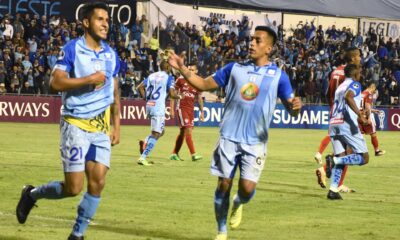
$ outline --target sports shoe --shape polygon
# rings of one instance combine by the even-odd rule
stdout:
[[[218,233],[214,240],[227,240],[227,234],[225,233]]]
[[[384,150],[377,150],[379,151],[375,151],[375,156],[381,156],[385,154],[387,152]]]
[[[332,171],[331,171],[334,166],[334,161],[332,155],[328,154],[330,155],[328,155],[325,157],[326,163],[326,177],[328,178],[332,177],[331,176]]]
[[[335,192],[331,190],[329,190],[327,197],[328,199],[333,200],[343,200],[343,199],[339,193],[340,192]]]
[[[230,226],[233,230],[234,229],[238,228],[241,222],[242,217],[243,205],[244,204],[241,204],[237,207],[232,207],[232,211],[230,217]],[[235,200],[236,196],[236,194],[234,197]]]
[[[325,171],[323,167],[321,167],[316,170],[317,181],[318,183],[321,187],[322,188],[326,188],[326,175]]]
[[[197,161],[203,159],[203,157],[199,155],[195,154],[193,154],[192,157],[192,161]]]
[[[21,196],[16,209],[16,214],[18,222],[21,224],[25,223],[28,216],[31,210],[35,205],[36,201],[30,196],[30,191],[35,188],[35,187],[31,185],[27,185],[23,187],[21,194]]]
[[[322,164],[322,157],[321,153],[317,152],[314,157],[315,161],[319,164]]]
[[[84,237],[82,236],[78,237],[74,235],[71,233],[68,238],[67,240],[84,240]]]
[[[154,164],[152,162],[148,162],[147,160],[143,158],[139,158],[137,162],[139,165],[148,166],[150,166]]]
[[[339,192],[344,193],[353,193],[357,191],[354,189],[352,189],[344,185],[342,185],[338,187]]]
[[[139,150],[140,154],[142,154],[145,148],[144,149],[145,145],[145,142],[143,140],[139,140]]]
[[[171,154],[169,158],[170,160],[179,161],[183,161],[179,156],[178,154]]]

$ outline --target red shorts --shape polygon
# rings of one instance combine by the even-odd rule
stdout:
[[[193,108],[192,110],[181,109],[177,109],[176,111],[178,118],[179,125],[181,128],[184,127],[193,127],[194,125],[194,112]]]

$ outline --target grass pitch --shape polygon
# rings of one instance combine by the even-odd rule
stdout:
[[[378,132],[380,144],[388,153],[380,158],[372,156],[369,165],[361,167],[350,167],[345,183],[358,191],[353,194],[342,194],[344,201],[328,201],[326,197],[327,191],[317,185],[314,172],[316,167],[313,156],[322,137],[326,134],[326,130],[303,130],[271,129],[267,160],[255,197],[244,209],[243,223],[237,230],[228,232],[230,240],[270,240],[305,239],[394,240],[400,238],[400,177],[399,172],[400,150],[400,132]],[[194,138],[197,152],[204,156],[203,161],[191,162],[186,144],[179,155],[187,161],[177,162],[168,160],[179,128],[169,127],[149,157],[157,164],[150,167],[138,166],[135,161],[139,157],[137,140],[148,135],[149,126],[122,126],[121,144],[113,148],[112,161],[101,203],[92,225],[88,229],[85,239],[112,240],[209,240],[214,238],[216,231],[213,208],[213,196],[217,179],[209,174],[210,157],[218,137],[218,128],[194,128]],[[13,240],[66,239],[72,227],[80,197],[54,201],[40,200],[24,225],[17,224],[15,209],[23,184],[38,185],[53,180],[61,180],[63,176],[58,147],[59,138],[58,125],[40,124],[0,123],[0,240]],[[367,135],[367,143],[372,151],[370,139]]]

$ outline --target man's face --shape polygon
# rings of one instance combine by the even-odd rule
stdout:
[[[88,27],[89,33],[94,39],[99,40],[106,40],[109,27],[109,23],[108,25],[109,19],[108,12],[103,9],[99,9],[94,9],[93,13],[89,20],[84,19],[87,21],[88,26],[86,25]]]
[[[352,53],[352,62],[351,60],[350,64],[354,64],[358,66],[361,64],[361,60],[360,51],[356,50]]]
[[[272,50],[272,37],[268,35],[268,33],[264,31],[255,31],[255,32],[250,43],[250,50],[249,48],[250,57],[255,60],[269,54]]]

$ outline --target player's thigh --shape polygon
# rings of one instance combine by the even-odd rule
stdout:
[[[336,136],[331,136],[331,142],[333,149],[334,155],[339,155],[345,152],[346,150],[346,145],[341,135],[334,135]]]
[[[260,177],[265,165],[267,150],[265,143],[259,143],[257,144],[251,144],[253,145],[245,144],[240,144],[240,153],[241,151],[240,158],[241,163],[240,166],[240,175],[241,179],[245,179],[254,183],[257,183]]]
[[[82,190],[83,189],[85,173],[83,172],[65,172],[64,175],[64,183],[63,190],[66,195],[71,196],[75,196],[79,194]]]
[[[163,133],[165,126],[165,117],[163,116],[151,116],[151,131],[157,132],[161,134],[162,133]]]
[[[186,128],[193,127],[194,125],[194,112],[193,110],[189,110],[183,109],[178,108],[177,111],[179,126],[182,127],[188,127]]]
[[[212,158],[211,163],[211,167],[210,169],[212,174],[219,177],[227,179],[234,179],[236,169],[239,163],[239,154],[237,151],[238,147],[238,143],[236,143],[226,139],[220,138],[217,142]]]
[[[350,135],[344,135],[342,136],[345,142],[353,151],[353,153],[364,153],[368,152],[368,149],[364,138],[362,134],[360,133],[356,133],[358,134]]]

